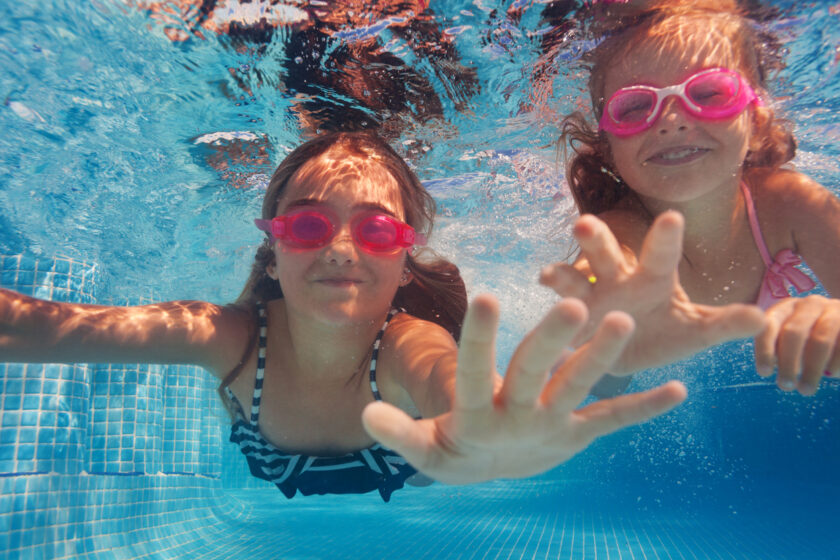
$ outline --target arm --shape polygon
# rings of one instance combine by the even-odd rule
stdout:
[[[386,339],[383,343],[393,347],[393,352],[389,353],[387,365],[398,383],[424,418],[430,418],[451,410],[455,387],[455,374],[457,355],[457,346],[451,335],[437,324],[411,317],[407,317],[391,327],[388,333],[390,340]]]
[[[235,364],[246,342],[249,318],[246,312],[230,307],[223,307],[200,301],[179,301],[132,307],[119,307],[53,302],[34,298],[0,288],[0,361],[50,363],[101,362],[132,363],[186,363],[200,365],[220,376]]]
[[[817,276],[831,297],[813,295],[802,298],[788,298],[772,306],[767,312],[767,327],[756,338],[756,361],[759,373],[768,378],[777,367],[776,383],[785,391],[796,389],[804,395],[814,395],[824,374],[835,376],[840,374],[840,298],[840,269],[837,265],[837,252],[840,247],[840,200],[828,190],[806,176],[792,171],[781,170],[766,178],[762,186],[761,213],[770,217],[768,234],[791,236],[778,242],[779,246],[789,246],[792,240],[794,251],[800,255]]]
[[[384,402],[372,402],[363,412],[363,424],[372,437],[400,453],[421,472],[443,482],[463,484],[503,477],[521,478],[543,472],[569,459],[598,437],[666,412],[685,398],[685,389],[679,382],[672,382],[647,392],[619,397],[576,409],[597,379],[614,364],[633,331],[633,321],[624,313],[614,313],[605,317],[591,341],[574,353],[558,368],[550,372],[562,351],[587,320],[586,307],[576,300],[565,300],[554,307],[537,327],[525,337],[514,353],[502,383],[495,369],[495,337],[498,321],[498,307],[493,297],[481,296],[474,300],[466,315],[454,373],[448,360],[437,365],[455,378],[455,392],[450,411],[432,418],[414,420],[397,408]]]
[[[837,264],[837,253],[840,248],[840,199],[823,186],[804,175],[788,171],[781,171],[771,181],[773,189],[778,192],[775,197],[780,210],[786,213],[786,222],[790,225],[795,245],[795,250],[815,273],[829,294],[834,297],[840,297],[840,268]]]

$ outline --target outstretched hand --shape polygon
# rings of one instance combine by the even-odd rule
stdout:
[[[638,259],[624,252],[613,234],[604,222],[592,215],[581,216],[573,231],[590,271],[585,271],[564,262],[544,268],[539,281],[562,296],[580,298],[590,310],[590,324],[580,332],[574,344],[588,339],[599,320],[612,310],[622,310],[632,316],[637,326],[636,333],[610,372],[616,375],[626,375],[642,369],[663,365],[689,356],[705,348],[728,340],[753,336],[765,326],[764,314],[757,306],[744,304],[709,306],[692,303],[680,285],[677,269],[682,254],[683,218],[679,213],[671,211],[658,216],[646,236]]]
[[[577,300],[567,299],[553,307],[540,324],[525,337],[514,353],[502,382],[496,372],[494,350],[499,313],[496,300],[489,296],[478,296],[470,306],[464,322],[458,356],[455,397],[452,410],[435,418],[415,420],[396,407],[380,401],[369,404],[363,412],[363,424],[373,438],[404,456],[419,471],[442,482],[464,484],[498,478],[521,478],[541,473],[569,459],[598,437],[664,413],[681,402],[687,394],[680,382],[672,382],[646,392],[605,400],[577,409],[593,384],[607,371],[611,371],[634,329],[633,320],[623,312],[610,313],[604,317],[591,340],[572,354],[552,374],[550,370],[588,318],[586,307]]]
[[[755,344],[756,365],[760,376],[769,377],[777,365],[777,384],[784,391],[798,390],[803,395],[810,396],[815,394],[823,375],[834,377],[840,374],[840,300],[817,295],[812,295],[802,298],[787,298],[770,307],[767,312],[767,327],[756,337]]]

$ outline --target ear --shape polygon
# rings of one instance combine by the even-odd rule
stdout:
[[[411,283],[413,281],[414,277],[413,273],[405,266],[402,273],[399,286],[404,287]]]
[[[269,277],[275,280],[279,280],[279,277],[277,273],[276,266],[276,262],[272,258],[272,262],[266,266],[266,272]]]

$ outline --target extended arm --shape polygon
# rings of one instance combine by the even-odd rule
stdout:
[[[133,307],[118,307],[55,302],[37,299],[0,288],[0,361],[50,363],[102,362],[133,363],[189,363],[203,366],[214,372],[223,372],[234,364],[246,342],[248,314],[232,308],[198,301],[176,301]]]

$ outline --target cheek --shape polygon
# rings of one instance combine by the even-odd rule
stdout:
[[[302,251],[296,252],[287,252],[278,247],[275,250],[275,260],[274,271],[276,279],[280,282],[281,288],[295,281],[295,279],[304,273],[311,263],[312,259],[311,252],[306,252]]]
[[[742,163],[749,149],[754,149],[757,139],[753,132],[753,122],[750,114],[745,112],[732,122],[727,125],[721,125],[720,134],[726,138],[725,142],[729,147],[729,153],[731,153],[733,160],[736,160],[738,164]]]
[[[635,154],[638,153],[639,146],[634,141],[634,137],[623,139],[612,137],[609,141],[609,147],[610,151],[606,160],[611,161],[619,175],[627,181],[629,177],[633,175],[634,171]]]
[[[395,281],[399,282],[399,280],[405,267],[405,255],[403,253],[389,257],[378,257],[375,263],[372,263],[378,274],[384,281],[386,278],[389,283]]]

